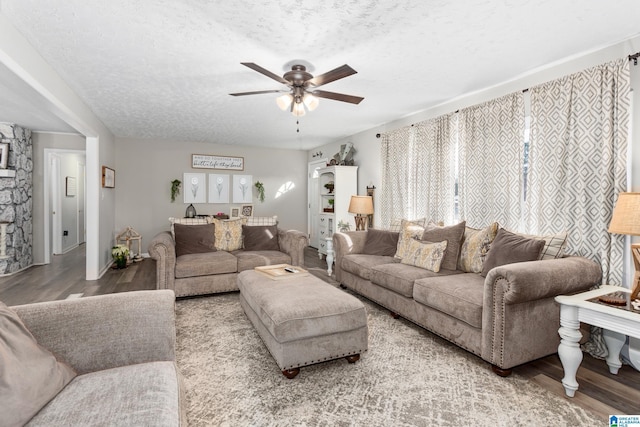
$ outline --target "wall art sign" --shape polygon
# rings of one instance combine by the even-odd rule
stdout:
[[[198,154],[192,154],[192,168],[218,169],[227,170],[235,170],[240,171],[244,170],[244,157],[222,156]]]

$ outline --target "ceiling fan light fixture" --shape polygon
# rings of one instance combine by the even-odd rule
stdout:
[[[310,93],[305,93],[304,98],[303,96],[303,101],[309,111],[313,111],[317,108],[319,104],[319,100],[317,97]]]
[[[289,109],[293,100],[293,96],[289,94],[285,94],[275,99],[278,106],[281,110],[285,111]]]
[[[304,106],[304,104],[300,102],[297,102],[293,104],[292,110],[292,114],[297,117],[305,116],[306,112]]]

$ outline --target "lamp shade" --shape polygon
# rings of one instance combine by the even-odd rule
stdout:
[[[371,196],[362,196],[352,195],[350,201],[348,212],[350,213],[362,215],[369,215],[374,213],[373,202]]]
[[[611,222],[608,231],[609,233],[629,235],[640,235],[640,193],[620,193],[614,209]]]

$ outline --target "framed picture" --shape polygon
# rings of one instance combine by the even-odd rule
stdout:
[[[115,170],[105,166],[102,166],[102,187],[107,188],[114,188],[115,186]]]
[[[242,205],[241,210],[241,215],[246,217],[250,217],[253,216],[253,205]]]
[[[230,208],[230,212],[229,215],[230,219],[237,218],[241,217],[240,216],[241,211],[241,207],[239,206],[233,206]]]
[[[229,203],[229,175],[221,174],[209,174],[209,182],[208,203]]]
[[[233,203],[243,204],[252,202],[252,188],[253,184],[251,175],[233,175]]]
[[[68,197],[72,197],[76,196],[76,178],[67,176],[65,179],[65,195]]]
[[[7,143],[0,143],[0,169],[6,169],[8,166],[9,148],[9,144]]]
[[[206,199],[207,195],[206,190],[206,173],[183,173],[183,187],[184,203],[206,203]]]

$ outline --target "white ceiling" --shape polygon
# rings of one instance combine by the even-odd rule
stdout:
[[[223,144],[261,145],[297,149],[309,149],[383,124],[467,93],[503,82],[555,61],[610,45],[637,35],[640,4],[638,0],[534,0],[487,0],[465,1],[431,0],[347,0],[343,1],[297,0],[213,1],[199,0],[0,0],[0,10],[117,137],[202,141]],[[365,101],[357,105],[322,99],[317,110],[300,118],[300,133],[296,132],[296,118],[276,107],[276,94],[234,97],[228,93],[283,88],[280,84],[240,64],[251,61],[281,76],[297,59],[305,62],[315,76],[347,63],[359,73],[321,87],[325,90],[363,96]],[[71,129],[40,107],[31,90],[0,66],[0,121],[11,121],[38,130],[67,131]]]

